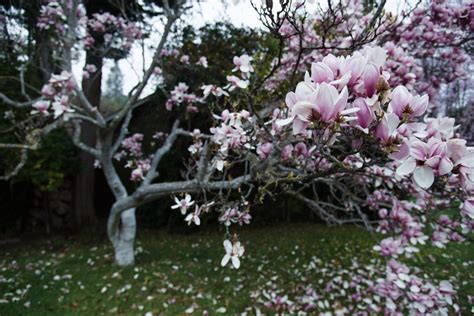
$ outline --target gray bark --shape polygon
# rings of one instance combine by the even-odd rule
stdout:
[[[125,267],[134,265],[134,245],[136,233],[136,227],[135,208],[124,211],[120,216],[121,224],[118,233],[111,238],[112,243],[114,247],[115,255],[115,260],[117,264],[122,267]]]

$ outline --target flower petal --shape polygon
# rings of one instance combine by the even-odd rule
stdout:
[[[429,188],[433,183],[434,181],[434,173],[432,169],[427,166],[423,166],[418,168],[414,171],[414,179],[418,186],[425,189]]]
[[[231,257],[232,261],[232,264],[237,270],[240,266],[240,261],[238,257],[237,256],[233,256]]]
[[[223,243],[225,250],[227,254],[231,254],[232,252],[232,244],[229,240],[225,240]]]
[[[228,263],[230,259],[230,255],[228,254],[227,254],[222,258],[221,265],[222,266],[228,265],[226,264]]]
[[[401,176],[403,176],[407,175],[411,173],[415,170],[416,166],[416,161],[413,157],[409,157],[396,169],[396,173]]]

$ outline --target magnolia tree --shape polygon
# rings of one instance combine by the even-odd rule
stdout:
[[[353,0],[346,5],[329,3],[325,9],[320,8],[315,19],[306,12],[304,2],[281,1],[278,8],[273,8],[271,0],[255,6],[263,23],[280,44],[278,57],[263,53],[252,56],[245,54],[233,57],[234,68],[227,76],[227,82],[202,82],[200,91],[192,91],[186,81],[174,86],[166,86],[165,65],[171,61],[200,68],[205,72],[212,60],[203,56],[197,60],[167,47],[167,41],[175,23],[187,8],[183,1],[163,2],[164,20],[160,42],[156,43],[154,57],[121,109],[108,118],[89,101],[71,71],[76,54],[91,47],[91,30],[104,34],[104,47],[128,50],[141,35],[140,26],[106,13],[87,18],[79,0],[61,2],[50,1],[44,4],[38,27],[49,31],[57,48],[56,56],[61,68],[42,89],[40,99],[21,104],[1,93],[2,101],[14,107],[31,106],[31,115],[45,123],[44,132],[59,126],[66,126],[76,146],[95,157],[116,199],[110,211],[107,228],[118,266],[128,266],[134,264],[135,216],[136,208],[155,199],[172,197],[176,203],[170,209],[180,212],[188,225],[199,225],[207,212],[219,212],[219,221],[226,227],[221,264],[239,268],[245,250],[233,228],[251,222],[251,203],[261,201],[267,195],[284,194],[299,200],[329,224],[353,223],[377,231],[380,238],[372,249],[387,262],[383,270],[351,271],[351,286],[359,293],[351,296],[352,305],[347,314],[362,310],[392,314],[409,311],[419,314],[456,311],[455,290],[448,281],[433,283],[417,273],[417,269],[408,266],[405,259],[419,251],[419,246],[429,242],[442,249],[449,242],[468,242],[474,225],[474,150],[457,134],[454,119],[447,117],[431,117],[427,114],[430,101],[427,94],[417,94],[416,87],[423,84],[430,86],[430,81],[418,82],[404,71],[416,66],[412,57],[394,42],[381,47],[374,44],[382,35],[408,27],[418,37],[417,28],[408,26],[410,13],[398,16],[385,14],[383,1],[372,10]],[[175,114],[176,120],[169,132],[152,135],[128,134],[128,128],[134,110],[147,102],[141,95],[150,81],[169,98],[162,106]],[[190,143],[182,181],[161,182],[158,168],[163,158],[172,149],[178,138],[187,138]],[[182,121],[191,119],[191,113],[206,112],[210,104],[222,106],[212,114],[214,124],[209,130],[185,129]],[[81,125],[85,120],[95,126],[98,142],[94,148],[80,142]],[[268,305],[285,305],[289,312],[302,308],[310,311],[314,298],[308,293],[296,308],[276,299]],[[121,179],[117,170],[122,162],[130,171],[128,179]],[[287,85],[286,97],[280,101],[277,89],[283,83]],[[93,76],[98,69],[84,64],[84,76]],[[156,147],[153,153],[143,151],[145,141]],[[129,180],[136,182],[134,190],[127,190],[124,183]],[[366,295],[377,297],[373,304],[363,303]],[[351,14],[350,9],[360,8],[366,15]],[[334,37],[342,28],[348,36]]]

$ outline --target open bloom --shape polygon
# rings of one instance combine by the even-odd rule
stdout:
[[[416,117],[422,116],[426,111],[428,107],[428,97],[426,94],[422,96],[412,96],[405,86],[398,86],[391,92],[391,101],[389,107],[393,113],[394,113],[401,119],[406,117],[412,119]]]
[[[251,64],[251,58],[248,54],[244,54],[239,57],[235,56],[234,55],[233,62],[235,66],[235,68],[231,71],[235,72],[236,71],[240,71],[245,74],[247,74],[254,71],[253,67]]]
[[[373,247],[374,250],[379,252],[384,256],[390,256],[397,257],[398,255],[403,253],[403,248],[402,248],[400,240],[389,237],[390,238],[383,239],[380,243],[380,244]]]
[[[340,94],[334,86],[323,82],[314,89],[308,84],[303,82],[297,85],[295,93],[291,92],[286,96],[286,102],[291,111],[289,118],[284,120],[279,121],[279,125],[286,125],[293,121],[293,133],[296,134],[303,132],[310,122],[315,122],[320,121],[326,123],[331,123],[337,120],[350,120],[356,118],[345,117],[343,116],[359,111],[358,107],[344,110],[347,104],[348,92],[347,87],[344,87]]]
[[[410,146],[410,154],[397,169],[397,174],[401,176],[407,175],[413,173],[413,178],[418,185],[423,188],[428,188],[433,184],[434,180],[435,170],[440,175],[444,175],[450,172],[453,168],[453,164],[447,156],[447,148],[445,143],[435,138],[430,138],[427,143],[417,140],[411,141]]]
[[[188,194],[186,194],[184,199],[179,200],[176,196],[174,199],[176,203],[176,204],[170,207],[173,209],[177,209],[179,208],[183,216],[184,215],[185,215],[187,211],[187,210],[190,206],[194,205],[195,202],[190,199],[192,199],[190,195]]]
[[[204,85],[200,88],[203,90],[203,100],[205,99],[211,94],[217,97],[219,97],[223,95],[225,96],[229,96],[229,93],[221,88],[215,85]]]
[[[230,82],[228,86],[224,87],[227,88],[228,88],[229,91],[232,91],[237,88],[244,89],[248,88],[249,82],[248,80],[243,80],[236,76],[232,76],[234,75],[230,76],[227,76],[227,80]]]
[[[49,114],[48,109],[50,105],[50,102],[41,100],[36,102],[31,106],[36,110],[32,110],[31,113],[32,114],[36,114],[38,113],[44,116],[48,116]]]
[[[197,204],[195,207],[195,211],[187,215],[187,216],[185,219],[185,221],[189,224],[187,225],[191,225],[191,223],[193,223],[198,226],[200,225],[200,219],[199,217],[201,213],[201,209]]]
[[[292,112],[296,115],[303,121],[309,122],[311,121],[320,120],[327,123],[335,121],[339,116],[347,104],[348,91],[346,87],[339,94],[336,88],[331,85],[323,83],[319,87],[317,93],[311,96],[309,102],[302,102],[296,103],[293,107]]]
[[[222,267],[223,266],[227,265],[228,262],[231,261],[234,268],[238,269],[240,266],[240,259],[239,259],[243,254],[245,249],[244,248],[239,241],[238,241],[233,244],[228,240],[225,240],[223,244],[226,252],[221,262]]]

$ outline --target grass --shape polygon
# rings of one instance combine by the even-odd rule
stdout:
[[[230,314],[239,314],[246,311],[254,314],[257,308],[266,311],[263,305],[265,291],[289,295],[290,300],[302,292],[302,284],[312,284],[325,299],[330,295],[324,289],[325,282],[332,276],[330,271],[343,271],[356,261],[362,266],[374,262],[375,253],[371,249],[373,242],[368,232],[352,227],[332,228],[311,224],[287,225],[241,231],[240,238],[246,248],[241,268],[237,270],[219,266],[224,252],[222,245],[223,234],[216,232],[201,232],[191,235],[178,235],[146,231],[139,234],[137,245],[136,267],[124,269],[114,266],[111,246],[105,238],[64,239],[40,240],[0,250],[0,315],[98,315],[102,314],[141,315],[147,313],[173,315],[189,312],[202,315],[205,310],[213,315],[219,312]],[[470,312],[468,296],[474,293],[474,272],[472,268],[474,261],[474,250],[471,245],[453,245],[444,250],[427,246],[413,261],[432,279],[449,279],[458,289],[459,302],[466,314]],[[337,304],[344,305],[340,298]]]

